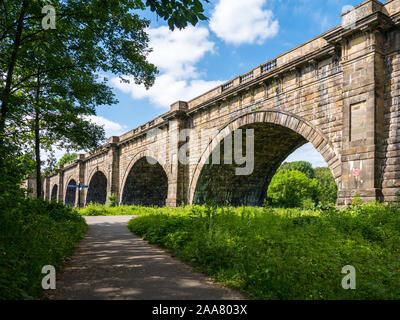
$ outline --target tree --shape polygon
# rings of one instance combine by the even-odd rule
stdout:
[[[0,138],[4,139],[4,131],[10,105],[15,98],[15,90],[23,86],[25,81],[36,77],[36,73],[20,77],[18,72],[24,69],[27,65],[21,62],[20,56],[25,50],[41,43],[43,34],[51,32],[70,56],[76,58],[69,64],[59,63],[56,70],[62,70],[80,67],[77,61],[86,60],[85,66],[93,73],[100,70],[112,72],[119,75],[128,74],[134,76],[136,83],[144,83],[147,88],[153,84],[156,68],[147,61],[146,57],[149,52],[148,43],[148,37],[145,30],[149,25],[149,21],[140,17],[136,12],[148,8],[167,21],[170,29],[186,27],[188,22],[194,25],[200,20],[205,20],[204,11],[201,0],[133,0],[101,0],[79,1],[69,0],[65,1],[57,0],[51,1],[56,13],[56,29],[49,30],[42,27],[43,13],[44,1],[18,0],[1,0],[0,11],[1,18],[0,49],[0,74],[3,78],[1,84]],[[41,74],[54,71],[54,68],[45,68]]]
[[[292,162],[288,163],[286,162],[282,164],[278,170],[278,171],[285,170],[297,170],[304,173],[306,176],[312,179],[315,178],[315,171],[310,162],[302,161],[295,161],[297,162]]]
[[[60,159],[57,164],[57,167],[61,165],[63,165],[67,163],[76,159],[77,157],[77,153],[65,153]]]
[[[41,146],[50,149],[56,141],[74,148],[90,148],[99,144],[104,135],[102,129],[88,122],[86,116],[95,115],[95,105],[116,103],[106,80],[98,81],[98,72],[110,72],[121,77],[125,75],[133,76],[135,83],[144,84],[147,89],[153,84],[157,68],[146,60],[150,49],[148,45],[148,36],[145,30],[149,25],[149,21],[140,17],[136,12],[148,8],[167,21],[171,29],[185,27],[188,23],[195,24],[200,20],[206,19],[203,14],[204,10],[200,0],[146,0],[130,0],[50,1],[56,11],[56,29],[45,30],[42,25],[44,1],[18,0],[9,1],[1,0],[0,11],[0,104],[0,145],[5,151],[10,145],[19,144],[21,148],[27,148],[34,141],[36,158],[38,189],[40,194],[41,190],[40,181],[40,152]],[[0,167],[6,163],[1,154]]]
[[[267,194],[272,201],[273,204],[279,206],[287,208],[297,207],[301,206],[304,200],[310,199],[317,202],[318,193],[319,189],[317,180],[307,177],[304,173],[297,170],[281,170],[275,174],[270,183]]]
[[[37,73],[36,78],[19,91],[24,93],[25,98],[23,102],[25,108],[18,112],[18,118],[24,114],[25,121],[18,125],[18,129],[25,128],[19,140],[34,146],[36,165],[37,197],[40,198],[42,189],[41,182],[41,150],[52,152],[53,147],[73,149],[94,149],[104,140],[104,130],[99,126],[92,123],[84,118],[95,114],[96,105],[115,103],[111,89],[102,82],[98,82],[97,78],[83,68],[76,68],[69,70],[44,73],[40,73],[45,67],[50,68],[64,59],[67,64],[70,57],[63,54],[57,41],[53,44],[54,36],[47,39],[44,34],[43,39],[47,46],[38,45],[32,49],[28,49],[21,56],[32,61],[24,71],[26,73]],[[14,138],[17,133],[13,133]]]
[[[319,196],[319,201],[323,203],[330,203],[335,204],[337,199],[337,191],[338,189],[334,179],[329,168],[327,167],[317,167],[319,168],[315,168],[316,178],[318,180],[320,189]]]

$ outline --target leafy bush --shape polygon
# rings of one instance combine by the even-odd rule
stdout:
[[[219,282],[241,291],[248,297],[254,299],[400,299],[400,216],[399,207],[387,206],[377,203],[355,205],[341,211],[333,207],[324,207],[324,210],[306,211],[300,209],[242,208],[206,206],[190,206],[173,210],[168,208],[154,209],[130,221],[128,225],[131,231],[151,242],[169,250],[175,255]],[[344,290],[340,284],[344,276],[341,272],[345,265],[353,265],[356,270],[356,290]]]
[[[272,179],[275,183],[277,179],[283,179],[281,171],[291,171],[296,170],[301,172],[306,175],[310,179],[316,179],[318,182],[318,192],[313,192],[313,194],[300,200],[296,199],[296,206],[303,204],[310,208],[320,203],[323,205],[336,204],[338,188],[330,170],[328,167],[319,167],[314,169],[310,163],[305,161],[294,161],[296,162],[283,163],[279,168],[276,174]],[[291,201],[292,194],[289,193],[285,195],[281,194],[279,202],[274,205],[287,206]],[[282,189],[286,185],[292,184],[289,178],[285,176],[286,182],[282,181],[281,185]],[[289,199],[282,199],[282,197],[286,197]],[[292,203],[288,206],[292,207]]]
[[[278,171],[295,170],[299,171],[305,174],[307,177],[312,179],[315,178],[315,169],[313,168],[311,163],[306,161],[295,161],[293,162],[286,162],[281,165],[278,170]]]
[[[56,269],[60,268],[72,253],[75,245],[85,234],[87,226],[83,218],[78,215],[76,211],[59,203],[20,198],[15,198],[13,203],[9,198],[5,199],[4,196],[0,196],[0,203],[8,203],[7,209],[1,208],[0,215],[0,299],[32,299],[38,295],[42,289],[41,282],[44,276],[41,272],[43,265],[53,265]]]
[[[338,189],[335,181],[329,168],[325,167],[319,167],[315,169],[315,177],[318,181],[320,189],[318,198],[319,202],[326,204],[331,203],[335,204],[337,199],[337,191]]]
[[[300,207],[305,200],[312,199],[315,203],[317,199],[319,190],[318,185],[318,181],[315,179],[308,178],[305,174],[297,170],[284,170],[276,173],[272,179],[267,192],[268,196],[274,205],[287,208]]]
[[[109,206],[112,207],[116,207],[117,205],[116,199],[116,195],[115,194],[111,194],[109,197]]]

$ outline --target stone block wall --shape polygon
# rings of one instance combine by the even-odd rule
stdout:
[[[227,199],[236,204],[260,204],[273,173],[286,156],[306,142],[311,142],[325,159],[339,188],[338,205],[349,204],[353,196],[358,193],[365,201],[376,200],[393,201],[400,190],[400,18],[400,0],[390,0],[384,3],[374,0],[367,0],[343,15],[341,25],[214,89],[187,102],[179,101],[171,105],[170,111],[118,137],[113,137],[103,146],[94,152],[83,155],[76,161],[67,165],[46,181],[45,194],[49,200],[56,187],[58,201],[65,201],[68,183],[72,180],[90,185],[96,172],[102,172],[106,178],[107,199],[112,193],[122,202],[125,188],[134,192],[136,198],[143,198],[152,191],[146,183],[153,185],[161,196],[153,202],[174,206],[214,198],[222,202]],[[253,174],[247,177],[236,177],[233,173],[236,167],[235,163],[217,167],[206,163],[216,148],[224,149],[226,138],[239,129],[254,129],[256,148],[254,152],[255,166]],[[150,155],[159,162],[163,172],[152,167],[141,166],[136,178],[130,175],[145,157]],[[86,203],[87,189],[81,191],[81,206]],[[178,162],[181,151],[189,158],[187,163]],[[189,129],[191,134],[179,136],[182,129]],[[153,128],[158,130],[157,135],[148,137]],[[211,135],[204,140],[204,129]],[[157,187],[157,180],[163,182]]]
[[[384,133],[382,141],[381,155],[382,159],[382,192],[386,201],[392,201],[396,200],[396,195],[400,194],[400,105],[400,30],[394,30],[387,35],[385,46],[388,51],[384,63],[384,78],[385,82],[384,87]]]

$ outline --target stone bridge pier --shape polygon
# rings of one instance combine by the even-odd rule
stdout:
[[[390,0],[383,3],[376,0],[367,0],[342,15],[342,24],[311,40],[190,101],[177,101],[168,112],[118,137],[112,137],[98,149],[83,155],[59,168],[58,172],[47,178],[44,184],[45,198],[70,204],[83,206],[91,202],[108,203],[110,195],[115,195],[117,203],[165,206],[174,206],[216,200],[219,204],[227,201],[235,205],[261,205],[266,197],[267,186],[280,164],[295,150],[306,143],[312,143],[325,160],[338,186],[338,205],[349,204],[356,193],[365,201],[393,201],[400,192],[400,0]],[[235,144],[233,137],[242,130],[242,151],[254,159],[252,172],[247,175],[237,175],[237,169],[246,165],[234,159],[217,164],[212,160],[219,149],[221,159],[231,158],[230,147]],[[67,187],[79,182],[90,186],[80,191]],[[209,132],[205,140],[202,132]]]

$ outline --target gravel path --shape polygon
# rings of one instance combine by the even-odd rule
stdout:
[[[56,290],[47,290],[42,299],[116,299],[151,300],[156,299],[167,300],[171,299],[184,300],[202,299],[207,300],[236,299],[244,299],[241,295],[233,291],[215,284],[203,275],[193,271],[190,267],[175,259],[165,252],[149,244],[131,233],[126,225],[132,216],[104,216],[100,217],[86,217],[89,228],[85,238],[78,245],[74,254],[63,270],[57,273]]]

